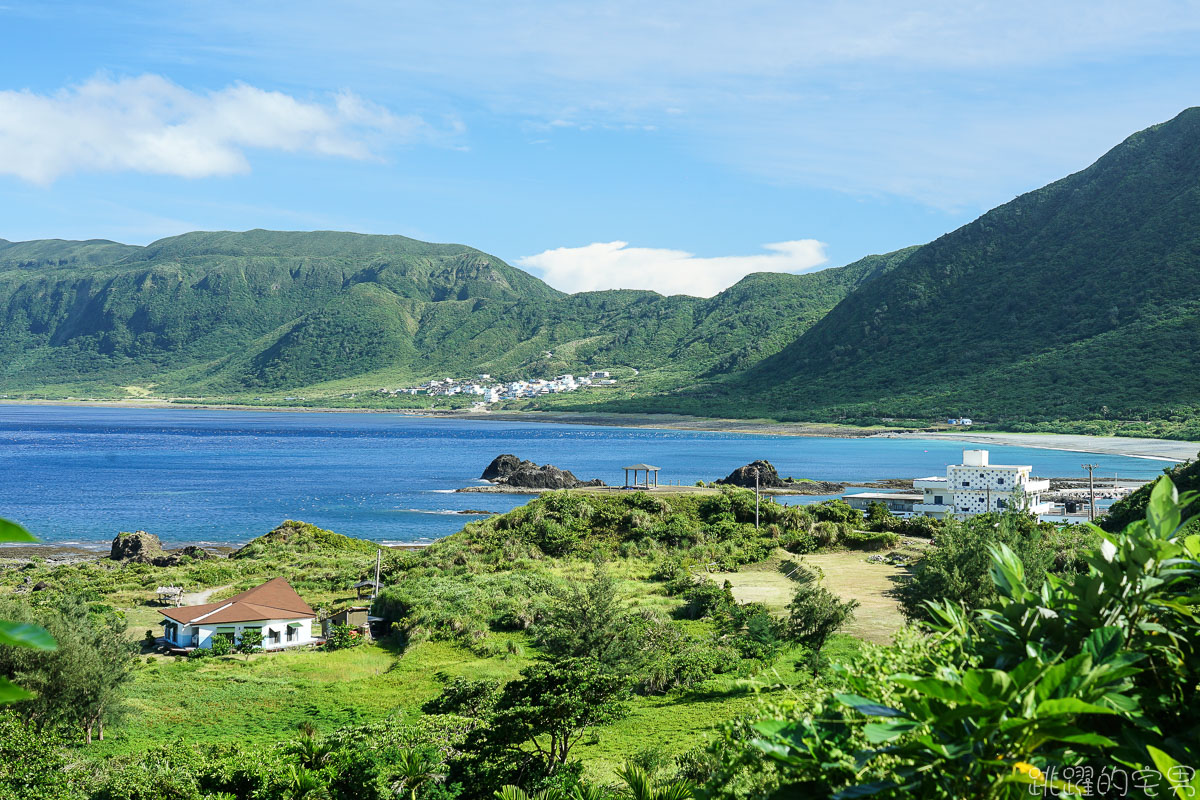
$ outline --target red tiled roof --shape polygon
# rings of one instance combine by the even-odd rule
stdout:
[[[163,615],[177,622],[188,624],[198,622],[202,624],[259,621],[305,617],[316,617],[315,613],[300,597],[284,578],[275,578],[265,583],[222,601],[198,605],[159,610]]]

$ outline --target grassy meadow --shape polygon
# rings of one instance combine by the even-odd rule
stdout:
[[[126,640],[141,648],[118,715],[106,724],[104,740],[77,746],[80,759],[109,765],[151,756],[162,746],[226,746],[230,743],[271,752],[306,735],[338,736],[374,723],[420,725],[433,701],[457,678],[511,683],[549,656],[541,632],[557,598],[593,582],[602,564],[628,622],[642,631],[654,658],[636,669],[655,677],[637,679],[620,718],[589,727],[572,752],[588,779],[611,782],[631,757],[673,761],[703,749],[729,721],[758,715],[767,704],[805,692],[828,679],[812,675],[804,648],[780,637],[763,650],[746,650],[744,622],[730,621],[727,613],[750,608],[772,618],[771,630],[783,630],[800,563],[844,599],[858,599],[864,611],[846,632],[834,635],[823,655],[834,662],[859,654],[864,642],[885,643],[905,621],[887,591],[905,568],[868,561],[869,552],[837,545],[838,532],[855,546],[901,543],[897,534],[853,530],[852,523],[817,519],[813,512],[763,501],[761,530],[753,525],[753,492],[726,489],[721,492],[606,495],[551,493],[507,514],[469,523],[461,532],[422,551],[383,551],[384,589],[374,608],[390,630],[377,641],[342,650],[307,649],[198,658],[162,654],[143,643],[146,632],[160,633],[157,586],[180,585],[187,604],[224,599],[278,575],[285,577],[311,606],[327,613],[360,603],[352,584],[373,574],[379,546],[291,520],[227,556],[162,567],[104,559],[57,565],[37,560],[0,572],[0,601],[8,594],[36,606],[67,596],[90,603],[91,613],[120,619]]]

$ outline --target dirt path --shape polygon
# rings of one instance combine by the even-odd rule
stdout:
[[[213,594],[232,587],[232,584],[229,584],[199,591],[200,592],[184,593],[182,596],[182,604],[186,606],[193,605],[199,605],[207,603]]]

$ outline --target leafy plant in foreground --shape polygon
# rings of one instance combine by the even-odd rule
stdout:
[[[992,548],[992,578],[999,596],[995,604],[973,611],[950,602],[931,603],[932,630],[940,639],[944,658],[920,671],[889,674],[848,674],[846,691],[798,714],[760,721],[755,746],[776,763],[787,786],[837,798],[864,797],[1016,798],[1033,789],[1079,796],[1087,789],[1068,780],[1065,768],[1120,766],[1131,772],[1150,769],[1165,756],[1187,765],[1200,759],[1200,662],[1197,605],[1200,600],[1200,535],[1181,535],[1187,523],[1181,513],[1195,495],[1179,496],[1170,480],[1162,477],[1152,492],[1145,520],[1135,522],[1088,557],[1089,571],[1064,578],[1052,575],[1034,589],[1019,559],[1005,544]],[[1144,791],[1151,797],[1166,787],[1164,779]]]
[[[0,645],[47,651],[56,649],[57,645],[53,638],[45,628],[34,624],[0,620]],[[23,528],[15,523],[0,518],[0,543],[36,542],[36,539]],[[30,693],[13,683],[4,676],[0,674],[0,705],[32,698]]]

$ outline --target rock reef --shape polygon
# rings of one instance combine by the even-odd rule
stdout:
[[[747,465],[737,468],[727,477],[716,481],[717,484],[738,486],[753,489],[756,485],[756,473],[757,471],[758,486],[763,489],[776,488],[783,488],[787,483],[779,476],[775,467],[769,462],[765,460],[756,460]]]
[[[531,461],[523,460],[512,454],[502,454],[494,459],[482,473],[481,479],[490,481],[498,485],[520,488],[537,489],[567,489],[583,487],[602,487],[606,485],[603,481],[596,479],[585,481],[579,479],[572,473],[549,464],[539,465]]]

